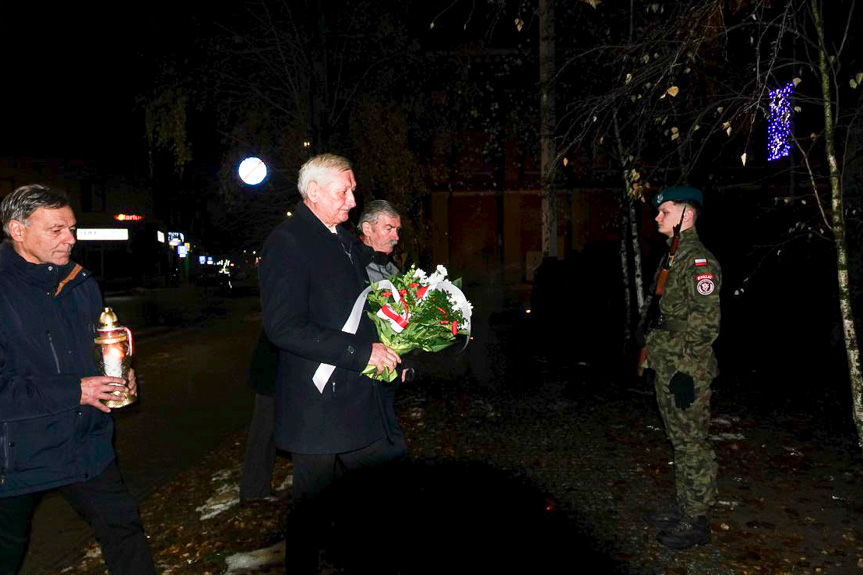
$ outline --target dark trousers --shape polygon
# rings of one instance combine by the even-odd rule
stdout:
[[[292,453],[292,459],[294,464],[292,490],[292,500],[296,502],[315,496],[331,485],[338,476],[342,473],[404,459],[408,452],[401,432],[397,427],[390,441],[385,437],[364,448],[350,452],[338,454],[308,454]]]
[[[276,449],[274,433],[275,415],[275,396],[257,393],[243,462],[242,475],[240,483],[240,500],[245,501],[265,498],[272,495],[271,486],[272,477],[276,454]]]
[[[286,574],[318,574],[319,551],[326,533],[329,510],[322,506],[320,495],[333,484],[340,475],[359,469],[381,465],[401,460],[407,457],[407,448],[401,431],[396,427],[390,434],[389,438],[385,437],[364,448],[351,452],[336,454],[308,454],[292,453],[294,468],[292,490],[292,507],[287,521],[285,568]]]
[[[90,524],[101,547],[103,558],[111,575],[139,574],[154,575],[156,572],[138,512],[137,503],[126,488],[116,464],[112,462],[100,475],[87,481],[64,486],[57,489],[74,509]],[[0,499],[0,575],[13,575],[19,567],[24,557],[27,547],[33,510],[42,493],[34,493]]]

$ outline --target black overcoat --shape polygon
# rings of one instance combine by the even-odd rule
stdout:
[[[341,331],[358,296],[368,282],[363,263],[356,250],[355,238],[339,226],[335,235],[301,202],[291,217],[276,228],[265,241],[259,270],[264,328],[269,339],[280,351],[276,382],[276,443],[280,448],[291,452],[311,454],[342,453],[362,448],[385,436],[378,383],[360,373],[368,363],[373,343],[378,341],[374,326],[364,313],[356,335]],[[321,362],[337,366],[321,393],[314,385],[312,377]]]

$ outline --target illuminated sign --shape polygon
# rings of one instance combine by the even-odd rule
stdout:
[[[144,215],[130,214],[125,214],[122,213],[114,215],[114,219],[118,221],[140,221],[144,219]]]
[[[214,262],[213,258],[208,256],[207,258],[207,262],[205,262],[209,265],[213,265],[214,263]]]
[[[85,228],[78,228],[76,231],[76,239],[80,241],[99,240],[112,240],[127,241],[129,238],[129,230],[125,228],[104,228],[100,229],[94,228],[89,229]]]
[[[158,230],[157,231],[157,241],[161,243],[165,243],[165,235],[162,231]]]
[[[198,257],[198,261],[200,265],[204,265],[206,262],[206,256],[205,256],[202,255]]]
[[[179,232],[168,232],[167,236],[169,245],[175,247],[180,245],[184,243],[184,237],[183,233]]]
[[[187,248],[183,245],[179,245],[181,246],[177,246],[177,252],[179,257],[184,259],[187,255]]]

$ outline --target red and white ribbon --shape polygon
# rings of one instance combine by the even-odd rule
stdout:
[[[424,298],[427,293],[433,290],[439,290],[448,293],[455,304],[461,311],[465,321],[463,326],[467,331],[466,346],[470,336],[470,324],[471,310],[470,305],[461,290],[449,281],[443,281],[428,286],[420,296],[420,292],[424,288],[417,289],[418,301]],[[375,289],[389,288],[396,303],[403,305],[406,314],[403,316],[395,312],[387,306],[383,306],[378,312],[378,316],[389,321],[392,328],[396,333],[400,333],[409,323],[410,314],[407,304],[403,302],[398,290],[389,280],[382,280],[374,284]],[[373,290],[371,285],[362,291],[357,298],[350,314],[341,331],[352,334],[356,333],[365,307],[367,296]],[[315,372],[312,379],[318,391],[322,393],[330,377],[335,369],[333,365],[321,363]]]
[[[373,288],[369,286],[362,291],[357,298],[350,314],[341,331],[352,334],[356,333],[363,313],[367,297]],[[322,394],[327,382],[335,369],[335,366],[325,363],[321,363],[316,370],[312,379],[314,384],[320,393]],[[380,287],[388,287],[393,291],[394,297],[397,302],[401,300],[398,292],[393,284],[387,280],[382,280],[376,284]]]

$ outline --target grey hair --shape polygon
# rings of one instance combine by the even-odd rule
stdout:
[[[298,179],[298,187],[301,197],[305,200],[308,186],[313,181],[322,184],[330,178],[332,172],[339,172],[352,170],[352,166],[349,160],[343,157],[333,154],[326,153],[313,157],[305,162],[300,169]]]
[[[366,204],[359,218],[358,223],[359,230],[362,234],[362,226],[364,222],[368,222],[372,226],[376,225],[378,220],[381,215],[387,215],[396,218],[400,218],[400,214],[391,203],[385,200],[374,200]]]
[[[21,222],[26,226],[31,215],[39,208],[56,209],[69,206],[70,204],[68,196],[64,191],[55,189],[39,184],[32,184],[19,187],[0,202],[0,216],[5,234],[11,237],[8,227],[9,221],[16,220]]]

